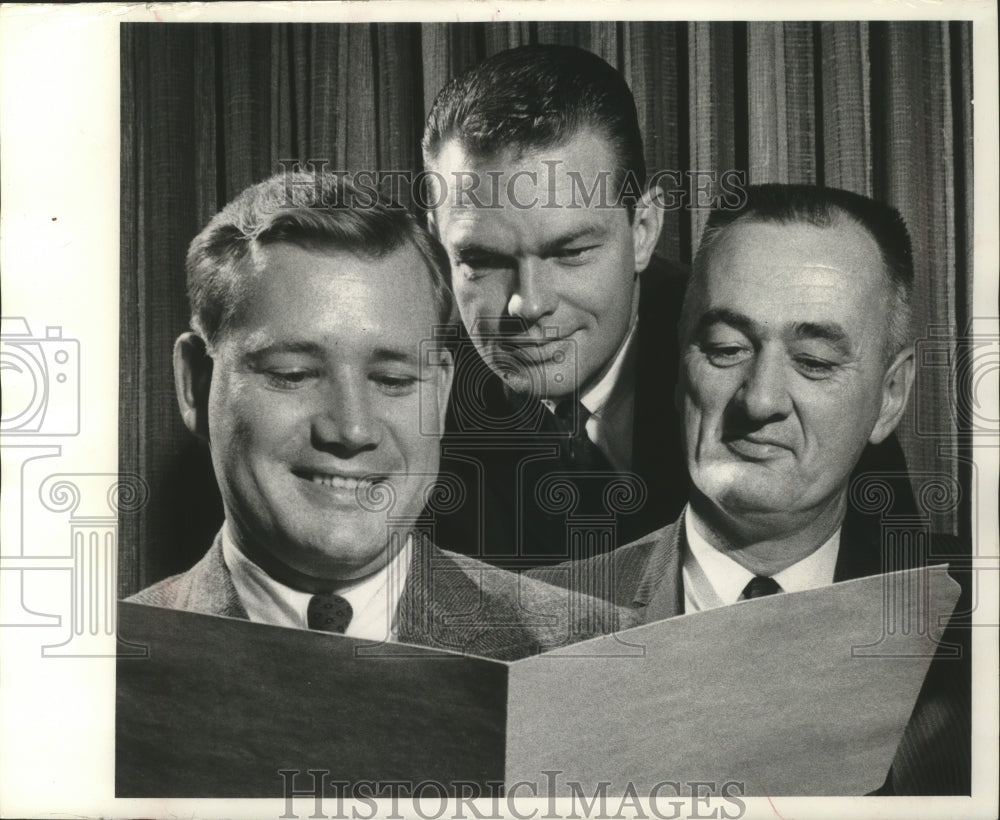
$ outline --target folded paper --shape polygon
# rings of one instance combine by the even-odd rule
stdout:
[[[116,795],[124,797],[284,797],[291,772],[328,771],[327,794],[341,792],[335,782],[432,780],[457,794],[463,782],[487,789],[527,780],[541,794],[595,793],[607,781],[609,794],[649,794],[659,783],[740,782],[748,795],[831,795],[868,793],[882,784],[959,589],[941,566],[858,579],[804,592],[778,595],[648,624],[510,663],[399,644],[372,645],[370,641],[121,602],[118,634],[149,647],[148,659],[120,658],[117,668]]]

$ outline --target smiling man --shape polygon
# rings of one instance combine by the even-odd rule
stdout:
[[[970,554],[952,536],[933,536],[926,556],[881,543],[880,532],[847,516],[852,475],[866,446],[884,441],[899,423],[907,404],[914,376],[910,307],[913,278],[910,238],[894,209],[850,192],[806,186],[750,186],[745,208],[711,214],[695,262],[680,321],[682,359],[677,394],[692,485],[690,501],[679,520],[607,555],[571,565],[530,571],[531,576],[598,592],[618,605],[632,607],[644,622],[715,608],[762,596],[813,589],[837,582]],[[965,650],[958,659],[941,652],[932,665],[883,790],[887,793],[968,793],[970,673],[967,631],[952,627],[942,640]]]
[[[429,115],[423,141],[424,162],[433,184],[431,224],[449,253],[457,304],[471,343],[459,355],[445,447],[446,467],[464,477],[470,503],[436,522],[441,539],[458,550],[477,543],[486,559],[518,567],[567,558],[571,520],[591,516],[614,525],[614,537],[590,539],[607,549],[664,524],[679,510],[687,492],[670,390],[676,359],[666,355],[679,309],[685,271],[653,256],[664,218],[659,188],[649,186],[635,103],[623,75],[597,55],[574,46],[534,45],[499,52],[456,78],[440,92]],[[575,499],[567,510],[561,487]]]
[[[446,349],[425,357],[422,345],[453,311],[441,246],[402,209],[363,200],[341,177],[282,174],[248,189],[219,213],[193,242],[186,260],[193,331],[182,334],[174,347],[177,393],[185,425],[208,443],[225,510],[225,524],[206,556],[191,570],[141,591],[132,601],[290,627],[321,629],[374,640],[395,640],[503,658],[519,657],[617,626],[614,613],[604,606],[597,623],[573,621],[566,593],[438,549],[417,524],[438,473],[440,435],[452,379],[452,357]]]
[[[897,425],[905,408],[913,376],[913,352],[908,340],[908,282],[885,263],[876,237],[842,210],[830,206],[829,226],[805,221],[772,222],[751,212],[725,229],[709,228],[684,312],[682,379],[679,386],[692,488],[689,519],[697,532],[750,572],[774,576],[805,559],[830,554],[824,566],[815,568],[817,582],[831,581],[837,533],[846,511],[849,477],[867,443],[879,444]]]

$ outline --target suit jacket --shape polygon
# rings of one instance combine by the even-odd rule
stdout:
[[[940,642],[961,647],[961,657],[952,659],[939,649],[931,664],[885,782],[877,794],[921,795],[970,794],[971,784],[971,650],[969,629],[961,625],[961,614],[970,611],[971,592],[967,567],[970,550],[959,539],[945,535],[933,535],[927,564],[950,562],[949,574],[960,583],[962,591],[953,616]],[[684,614],[682,566],[686,543],[682,518],[618,550],[577,563],[535,568],[525,575],[603,597],[616,605],[633,608],[643,624]],[[879,540],[869,522],[850,516],[844,523],[834,577],[834,583],[919,566],[917,553],[909,554],[910,563],[885,567]]]
[[[412,560],[396,611],[398,641],[503,660],[514,660],[635,624],[637,620],[633,613],[599,602],[583,602],[575,593],[492,567],[465,556],[441,550],[424,537],[414,535]],[[220,532],[205,556],[192,569],[159,582],[127,599],[132,602],[213,615],[249,619],[223,558]]]
[[[620,474],[583,475],[560,456],[559,442],[565,435],[539,401],[506,395],[500,380],[490,372],[467,337],[460,335],[456,352],[456,370],[442,446],[441,475],[461,487],[442,494],[455,503],[430,509],[434,540],[446,548],[510,568],[520,569],[590,556],[574,548],[573,523],[593,515],[604,518],[600,537],[588,541],[589,554],[616,548],[676,519],[688,498],[688,481],[679,414],[673,398],[680,360],[677,332],[688,272],[684,267],[655,257],[641,277],[636,345],[632,476],[623,482]],[[855,473],[877,472],[893,486],[894,514],[913,514],[916,508],[901,447],[893,434],[884,444],[867,448]],[[552,483],[553,474],[560,474],[564,481]]]

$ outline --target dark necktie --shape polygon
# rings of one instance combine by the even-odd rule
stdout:
[[[586,424],[591,414],[581,402],[570,399],[564,399],[556,404],[554,414],[557,424],[562,431],[569,434],[560,448],[564,462],[575,471],[598,472],[613,472],[613,468],[606,456],[589,438],[586,431]]]
[[[773,595],[782,591],[780,586],[772,577],[758,575],[751,579],[744,589],[742,594],[745,599],[751,599]]]
[[[350,623],[353,616],[353,610],[349,602],[341,596],[334,593],[321,593],[313,596],[308,604],[307,617],[309,629],[343,634]]]

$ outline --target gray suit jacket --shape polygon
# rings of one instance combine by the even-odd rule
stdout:
[[[514,660],[636,624],[639,619],[628,610],[585,599],[578,594],[484,564],[472,558],[441,550],[424,537],[414,536],[413,556],[396,613],[398,641],[503,660]],[[226,617],[248,618],[223,558],[220,533],[205,556],[192,569],[159,582],[127,599],[132,602]]]
[[[957,623],[960,613],[971,611],[968,573],[962,571],[962,559],[970,552],[957,538],[936,534],[931,541],[931,555],[939,562],[953,560],[949,573],[963,588],[951,622],[940,642],[962,647],[961,658],[947,657],[940,651],[931,664],[909,722],[905,730],[886,781],[878,794],[970,794],[971,766],[971,650],[968,630]],[[525,574],[534,578],[603,598],[617,606],[632,608],[644,624],[683,614],[684,602],[682,563],[686,545],[682,515],[678,520],[612,552],[586,560],[533,569]],[[876,528],[846,519],[833,580],[837,582],[883,573],[882,547],[875,539]],[[893,570],[908,568],[896,565]]]

